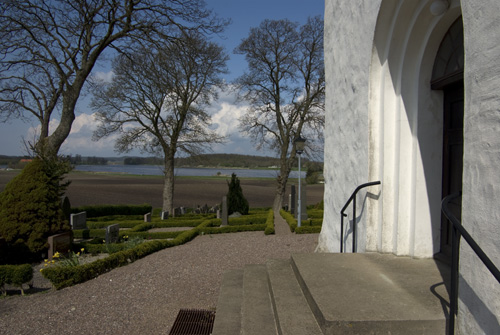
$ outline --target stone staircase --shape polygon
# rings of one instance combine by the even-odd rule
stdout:
[[[213,335],[232,335],[236,334],[255,335],[279,334],[284,335],[347,334],[445,334],[449,302],[447,290],[444,284],[449,282],[449,268],[439,261],[428,259],[414,259],[374,253],[359,254],[297,254],[286,260],[269,260],[266,264],[248,265],[243,269],[232,270],[224,274],[217,307]]]

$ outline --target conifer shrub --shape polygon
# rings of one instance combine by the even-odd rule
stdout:
[[[229,191],[228,189],[227,197],[228,213],[229,215],[233,213],[238,212],[243,215],[247,215],[249,211],[249,204],[247,200],[244,196],[239,180],[233,172],[231,177],[231,181],[228,185]]]
[[[69,223],[65,218],[61,205],[61,197],[68,184],[62,184],[64,175],[71,169],[67,163],[52,159],[36,158],[24,168],[21,173],[11,180],[0,195],[0,238],[4,238],[4,248],[6,252],[1,255],[0,263],[14,263],[31,258],[34,255],[39,255],[47,249],[47,238],[52,235],[70,230]]]

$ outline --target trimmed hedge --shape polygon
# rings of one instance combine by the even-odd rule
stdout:
[[[114,215],[143,215],[152,211],[152,206],[145,204],[143,205],[108,205],[88,206],[84,206],[76,207],[71,209],[71,213],[77,213],[85,211],[87,214],[87,218],[91,218],[98,217]]]
[[[305,234],[316,233],[320,233],[322,227],[320,226],[303,226],[299,227],[296,227],[295,229],[295,233],[298,234]]]
[[[293,215],[286,211],[282,209],[280,210],[280,214],[285,220],[288,224],[290,228],[291,232],[294,232],[297,226],[297,221],[293,216]]]
[[[56,289],[59,289],[81,283],[94,278],[115,268],[126,265],[146,256],[166,248],[183,244],[188,242],[195,238],[203,228],[209,227],[212,223],[210,219],[202,223],[196,228],[182,232],[174,240],[157,240],[143,243],[133,248],[115,253],[103,259],[98,260],[91,263],[81,265],[74,267],[50,267],[42,270],[42,274],[45,278],[49,279]]]
[[[126,231],[122,231],[119,233],[120,237],[126,236],[133,237],[141,237],[145,239],[165,239],[176,238],[183,231],[165,232],[159,232],[137,231],[128,230]],[[105,239],[105,229],[88,229],[86,230],[73,230],[73,234],[74,238],[88,239],[95,238],[100,238]]]
[[[234,226],[212,227],[201,228],[200,233],[206,234],[210,234],[233,233],[237,232],[254,231],[264,231],[266,227],[266,224],[253,224],[249,225]]]
[[[90,229],[104,229],[108,226],[112,224],[119,224],[121,228],[134,228],[140,225],[145,224],[153,224],[152,228],[163,228],[186,227],[196,227],[207,218],[199,219],[193,219],[192,217],[187,220],[179,220],[178,218],[161,221],[162,220],[154,221],[147,223],[142,219],[138,220],[121,220],[107,221],[97,222],[87,221],[87,227]]]
[[[6,284],[14,285],[19,287],[23,296],[24,294],[22,284],[27,283],[31,281],[33,277],[33,272],[32,268],[30,264],[25,264],[21,265],[0,265],[0,287],[2,292],[5,297],[6,291],[4,287],[5,283]]]
[[[229,218],[228,223],[228,225],[233,226],[249,225],[256,224],[261,224],[265,223],[267,218],[267,214],[260,214],[256,215],[247,215],[239,217],[231,218]]]
[[[274,212],[272,209],[268,211],[268,213],[266,223],[266,227],[264,232],[266,236],[267,235],[273,234],[275,233],[274,216]]]

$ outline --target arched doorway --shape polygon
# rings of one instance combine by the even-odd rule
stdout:
[[[433,90],[442,90],[444,94],[443,105],[443,146],[442,179],[442,198],[448,195],[462,190],[463,150],[463,132],[464,100],[463,77],[464,59],[463,36],[463,25],[461,16],[451,26],[442,41],[435,60],[431,85]],[[440,253],[449,256],[451,248],[451,223],[442,215],[441,226],[441,243]],[[461,218],[461,198],[452,204],[452,210],[457,218]]]

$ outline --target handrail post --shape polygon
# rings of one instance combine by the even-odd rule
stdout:
[[[353,199],[353,223],[352,242],[352,253],[355,253],[356,251],[356,240],[357,242],[356,235],[356,199],[357,191],[356,194]]]
[[[340,243],[340,253],[344,253],[343,242],[343,234],[344,228],[343,219],[347,216],[344,212],[352,200],[353,202],[353,233],[352,252],[355,253],[356,251],[356,196],[359,190],[366,187],[371,186],[378,185],[382,183],[379,181],[374,181],[376,182],[371,182],[359,185],[351,195],[340,212],[341,216],[341,220]]]

